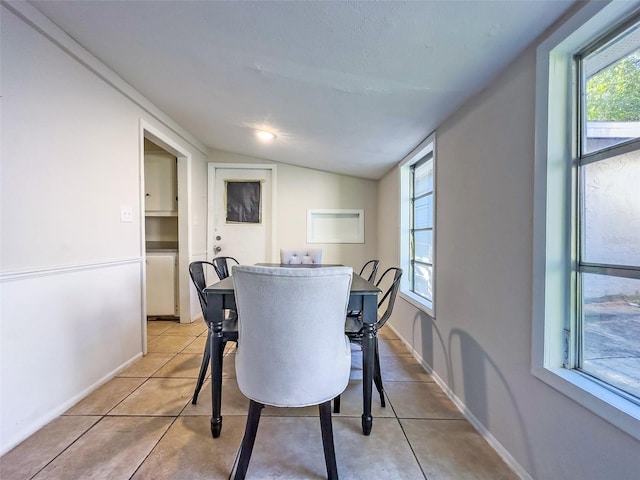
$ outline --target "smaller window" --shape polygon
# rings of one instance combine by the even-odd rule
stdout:
[[[401,224],[400,235],[400,265],[404,272],[401,282],[400,295],[416,307],[433,316],[434,312],[435,286],[435,252],[436,246],[435,193],[436,177],[435,154],[435,134],[432,134],[410,153],[399,165],[401,202],[400,219]]]
[[[433,154],[431,152],[411,167],[411,184],[412,190],[411,205],[410,253],[411,257],[409,274],[411,282],[411,291],[431,302],[433,298],[433,285],[432,281],[433,267],[433,204],[434,192],[433,169]]]

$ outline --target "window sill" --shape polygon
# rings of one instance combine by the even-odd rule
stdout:
[[[431,317],[435,319],[435,313],[433,307],[433,303],[428,301],[412,292],[408,291],[400,291],[399,293],[400,297],[407,301],[415,307],[422,311]]]
[[[637,440],[640,440],[640,406],[624,398],[594,381],[587,376],[576,371],[559,368],[550,369],[539,366],[531,368],[534,376],[557,390],[628,434]]]

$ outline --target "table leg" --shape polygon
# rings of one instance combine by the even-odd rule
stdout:
[[[372,424],[373,420],[371,412],[372,402],[372,384],[374,371],[375,339],[376,334],[375,327],[372,323],[364,322],[364,336],[362,340],[363,362],[363,403],[362,426],[364,435],[369,435],[372,429]],[[375,309],[377,304],[370,305],[366,305],[368,299],[365,299],[365,312],[367,307]],[[376,297],[371,297],[375,303]]]
[[[220,436],[222,428],[221,403],[222,389],[222,370],[223,352],[222,325],[221,319],[219,322],[212,322],[209,327],[211,330],[210,340],[211,364],[211,380],[212,402],[211,432],[213,437],[217,438]],[[219,307],[219,312],[223,312],[221,303]]]

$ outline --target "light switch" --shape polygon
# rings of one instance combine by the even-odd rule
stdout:
[[[124,223],[132,223],[133,221],[133,210],[131,206],[121,206],[120,210],[120,214],[121,222]]]

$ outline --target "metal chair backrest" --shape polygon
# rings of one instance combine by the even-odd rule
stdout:
[[[221,280],[230,276],[229,262],[234,262],[237,266],[239,263],[235,258],[231,257],[223,256],[213,258],[212,263],[218,277]]]
[[[376,324],[376,329],[382,328],[391,315],[397,294],[400,285],[400,281],[403,271],[401,268],[393,267],[389,267],[382,275],[376,284],[379,287],[390,281],[390,285],[378,303],[378,310],[384,307],[386,301],[386,308]],[[390,278],[393,274],[393,279]]]
[[[365,263],[360,271],[359,275],[364,278],[366,278],[370,282],[375,282],[376,275],[378,270],[380,261],[376,259],[369,261]],[[367,275],[366,271],[370,269],[371,270]]]
[[[206,297],[203,292],[204,288],[206,287],[205,266],[211,266],[215,271],[215,266],[213,263],[205,261],[195,261],[190,263],[189,268],[189,273],[198,295],[203,315],[204,317],[206,314],[206,305],[207,307]]]

